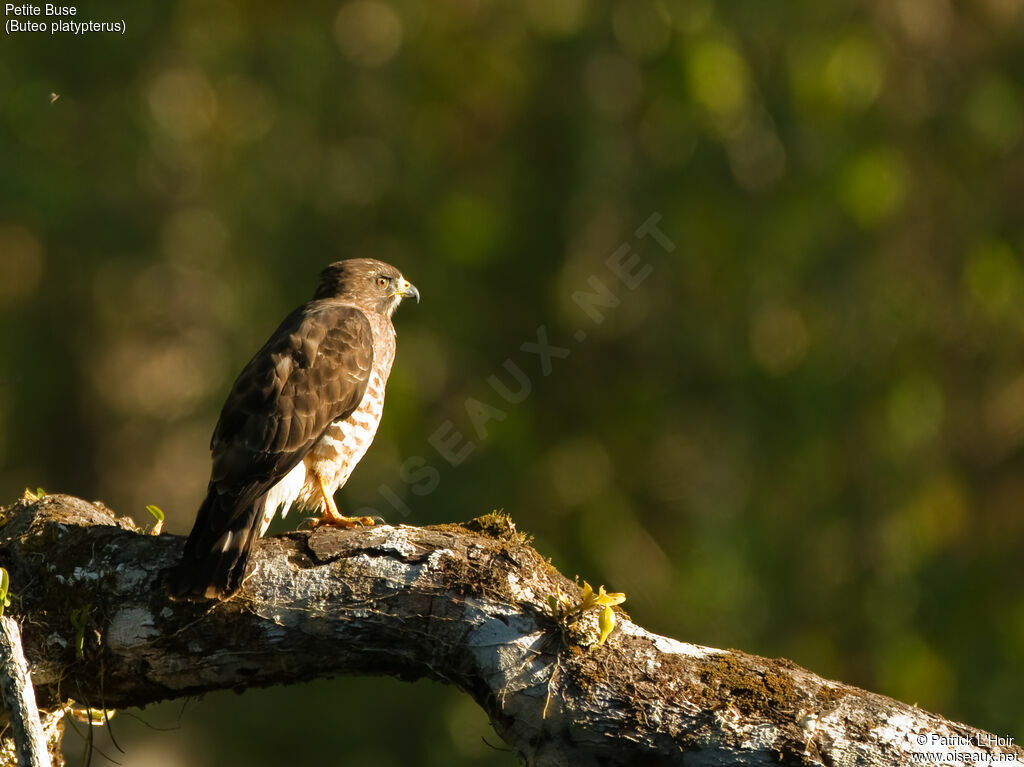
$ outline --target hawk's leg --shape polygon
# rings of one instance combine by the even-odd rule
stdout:
[[[335,526],[346,528],[352,528],[360,526],[371,526],[375,524],[373,517],[348,517],[341,514],[338,509],[333,497],[325,483],[323,477],[318,474],[317,478],[321,491],[323,501],[322,506],[323,516],[319,518],[311,518],[312,527]]]

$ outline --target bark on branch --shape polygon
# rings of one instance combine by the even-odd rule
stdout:
[[[387,526],[351,531],[331,529],[294,533],[263,541],[255,555],[255,570],[236,597],[221,603],[197,604],[168,600],[164,584],[184,541],[173,535],[149,536],[100,505],[65,496],[48,496],[36,502],[19,502],[0,512],[0,563],[8,569],[15,598],[10,609],[22,623],[24,645],[41,708],[56,709],[68,699],[97,708],[122,708],[219,689],[288,683],[341,674],[389,674],[405,679],[427,677],[459,686],[486,710],[497,731],[530,765],[779,765],[908,765],[922,763],[920,753],[959,752],[969,761],[1024,761],[1024,751],[989,734],[873,693],[817,677],[792,663],[692,645],[649,633],[619,613],[618,625],[603,646],[581,647],[596,636],[596,616],[588,614],[569,629],[552,619],[547,597],[558,592],[577,600],[581,591],[532,549],[506,518],[494,514],[463,524],[424,528]]]

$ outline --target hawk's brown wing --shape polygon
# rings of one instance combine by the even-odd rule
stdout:
[[[333,421],[346,417],[358,407],[367,387],[373,361],[373,338],[369,321],[360,309],[315,300],[292,313],[242,371],[227,398],[210,443],[214,463],[210,480],[220,493],[236,493],[256,482],[268,489],[281,479],[305,456]]]
[[[211,440],[213,466],[208,492],[187,542],[174,588],[178,594],[216,596],[234,590],[240,582],[261,522],[262,496],[303,459],[333,422],[346,417],[356,409],[365,393],[373,362],[373,338],[370,322],[361,310],[325,299],[307,303],[288,316],[242,371],[232,387]]]

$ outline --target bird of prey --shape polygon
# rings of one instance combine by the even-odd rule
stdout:
[[[419,291],[392,266],[370,258],[336,261],[323,270],[314,298],[289,314],[236,378],[211,438],[212,468],[208,490],[184,549],[182,561],[172,577],[171,592],[181,598],[224,598],[240,587],[251,552],[279,509],[283,517],[291,506],[321,510],[313,524],[344,526],[373,525],[372,517],[349,518],[340,514],[332,496],[347,480],[373,439],[382,415],[386,384],[396,352],[396,334],[390,317],[405,297],[419,298]]]

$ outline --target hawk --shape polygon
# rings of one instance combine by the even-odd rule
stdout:
[[[349,518],[339,512],[332,496],[345,483],[374,438],[383,412],[385,388],[396,352],[396,334],[390,317],[405,297],[419,298],[419,291],[392,266],[369,258],[337,261],[323,270],[314,298],[290,313],[240,373],[226,400],[211,439],[212,469],[207,493],[187,541],[182,560],[172,579],[172,593],[181,598],[224,598],[240,588],[253,547],[279,510],[283,517],[292,506],[321,510],[314,524],[348,527],[374,524],[371,517]]]

